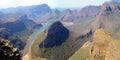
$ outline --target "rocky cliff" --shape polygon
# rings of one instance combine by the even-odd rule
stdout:
[[[119,38],[118,36],[120,36],[119,32],[120,34],[119,30],[120,30],[119,24],[120,25],[119,19],[120,15],[120,7],[117,3],[113,2],[107,2],[109,3],[104,3],[101,7],[101,11],[99,15],[95,17],[97,18],[94,19],[94,23],[93,21],[92,24],[93,26],[91,27],[95,27],[93,29],[99,28],[103,28],[109,32],[114,36],[112,37]]]
[[[2,38],[0,38],[0,60],[21,60],[21,54],[18,50],[18,49],[13,47],[13,46],[9,41]]]
[[[93,37],[93,45],[90,52],[90,60],[119,60],[120,58],[118,54],[120,53],[119,48],[120,44],[119,43],[120,41],[112,38],[110,34],[111,33],[109,33],[103,29],[101,28],[102,29],[97,29],[94,34]]]

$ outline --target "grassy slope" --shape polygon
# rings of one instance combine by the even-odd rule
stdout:
[[[81,48],[71,56],[68,60],[85,60],[89,59],[90,55],[89,55],[92,45],[91,44],[86,47],[82,48]]]
[[[119,17],[120,17],[120,14],[119,13],[120,13],[120,11],[117,10],[116,11],[111,11],[111,12],[109,12],[109,13],[108,12],[104,12],[101,15],[99,15],[95,19],[93,23],[93,27],[95,27],[96,26],[98,28],[97,25],[99,25],[102,24],[103,26],[102,28],[104,28],[106,30],[111,33],[112,36],[113,36],[113,38],[120,38],[119,36],[120,36],[120,22],[119,21],[120,21]],[[107,13],[108,13],[108,14]]]
[[[46,37],[44,33],[42,32],[41,32],[36,39],[33,44],[31,49],[32,53],[31,51],[33,58],[35,54],[35,56],[40,56],[41,54],[39,51],[39,45],[38,44],[42,42],[42,39],[43,41],[45,37]]]
[[[69,38],[65,41],[67,42],[61,43],[63,44],[59,46],[55,46],[51,48],[39,48],[39,46],[40,42],[46,38],[45,33],[46,32],[43,32],[39,34],[39,35],[34,42],[32,46],[32,57],[36,58],[37,57],[47,58],[51,60],[66,60],[67,59],[79,49],[88,39],[89,39],[91,38],[80,39],[76,39],[77,37],[73,34],[75,33],[71,32]]]
[[[112,38],[111,37],[108,32],[104,31],[103,29],[99,29],[99,31],[98,29],[96,33],[95,31],[94,38],[95,41],[93,42],[97,44],[93,44],[93,46],[95,46],[99,45],[99,47],[95,47],[93,51],[96,52],[96,48],[100,48],[99,49],[102,53],[102,51],[106,51],[106,56],[102,55],[101,54],[103,53],[98,54],[101,56],[96,57],[95,60],[111,60],[109,59],[115,60],[119,60],[120,59],[119,56],[120,58],[119,52],[120,54],[119,47],[120,44],[119,43],[120,41],[116,40]],[[90,51],[92,47],[92,45],[88,45],[90,46],[88,46],[85,48],[81,48],[71,56],[68,60],[87,60],[88,59],[89,60],[90,55]],[[110,42],[105,41],[107,40]]]
[[[84,40],[83,41],[81,40],[80,42],[79,40],[76,42],[75,41],[71,41],[73,38],[71,39],[71,37],[69,38],[70,39],[65,42],[61,46],[55,46],[51,48],[47,48],[45,49],[46,52],[44,52],[44,49],[41,48],[39,48],[39,44],[42,40],[44,40],[45,36],[44,36],[44,33],[41,33],[38,38],[36,39],[36,41],[33,43],[33,46],[32,46],[32,55],[33,55],[33,57],[43,57],[43,58],[49,58],[50,60],[56,60],[57,59],[57,60],[61,60],[62,59],[62,60],[66,60],[68,57],[71,56],[71,54],[73,54],[79,48],[82,46],[82,44],[84,44],[84,43],[86,40]],[[77,45],[75,45],[76,47],[72,47],[73,45],[72,45],[72,42],[73,44],[77,44]],[[41,38],[40,37],[41,37]],[[71,40],[70,40],[71,39]],[[75,39],[74,39],[75,40]],[[41,41],[40,40],[41,40]]]
[[[112,39],[114,40],[110,42],[112,43],[110,43],[108,48],[106,54],[105,60],[120,60],[120,41],[118,40]]]
[[[87,29],[90,29],[91,28],[91,24],[94,20],[95,19],[90,19],[92,20],[89,20],[77,22],[72,26],[68,27],[71,31],[75,31],[80,32],[81,30],[81,32]]]
[[[25,43],[28,38],[32,33],[34,31],[27,30],[26,28],[26,30],[19,32],[15,33],[15,35],[19,38]]]

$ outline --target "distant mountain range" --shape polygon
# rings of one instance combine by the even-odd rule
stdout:
[[[99,14],[101,8],[99,7],[101,6],[89,6],[85,7],[80,10],[73,10],[67,9],[62,11],[62,12],[58,10],[57,9],[52,11],[48,13],[43,17],[42,16],[42,20],[46,20],[53,19],[60,21],[67,21],[68,23],[68,21],[72,22],[76,22],[80,21],[87,20],[91,19],[95,17]]]
[[[87,6],[79,10],[74,10],[66,9],[62,11],[60,11],[57,9],[52,9],[46,4],[30,6],[13,8],[1,9],[0,10],[0,37],[7,39],[16,47],[20,50],[22,51],[27,42],[27,39],[32,36],[31,35],[32,33],[43,26],[46,21],[51,20],[56,21],[49,26],[43,31],[39,33],[35,40],[32,42],[30,51],[32,55],[30,56],[33,58],[41,58],[41,57],[46,59],[53,60],[92,60],[96,59],[101,60],[110,60],[110,58],[113,60],[120,60],[120,58],[116,57],[115,53],[118,53],[119,51],[119,47],[117,47],[117,45],[119,46],[120,32],[120,9],[119,0],[113,0],[111,1],[103,3],[101,6]],[[111,48],[114,45],[117,52],[113,52]],[[74,58],[76,57],[80,56],[79,57],[81,58]],[[108,33],[109,31],[111,34],[111,35]],[[29,52],[28,50],[27,53]]]
[[[0,9],[1,12],[6,13],[17,13],[26,14],[28,17],[29,18],[33,20],[41,21],[42,19],[42,21],[46,20],[53,19],[61,21],[70,21],[75,22],[73,21],[77,22],[76,21],[88,20],[95,17],[95,16],[99,14],[100,10],[100,6],[89,6],[85,7],[80,10],[74,10],[66,9],[62,11],[57,10],[59,9],[55,9],[55,10],[50,8],[47,4],[44,4],[40,5],[30,6],[22,7],[10,8],[4,9]]]
[[[50,7],[46,4],[42,4],[42,5],[28,6],[24,7],[20,6],[22,7],[10,8],[4,9],[0,9],[1,12],[6,13],[17,13],[26,14],[28,17],[29,18],[33,20],[37,20],[42,17],[47,13],[51,11]]]
[[[28,19],[26,15],[22,14],[10,14],[12,13],[4,14],[4,13],[0,15],[0,22],[1,20],[0,25],[0,34],[1,32],[0,37],[10,40],[10,41],[12,44],[20,49],[23,49],[25,45],[26,42],[24,41],[28,38],[26,37],[29,36],[34,30],[35,29],[40,27],[43,25],[35,23],[33,20]],[[23,36],[24,34],[24,38]]]
[[[50,19],[60,21],[65,21],[74,22],[88,20],[93,18],[97,15],[99,14],[100,10],[100,6],[90,6],[86,7],[81,10],[80,11],[67,9],[63,11],[62,12],[56,9],[57,10],[52,10],[47,4],[44,4],[40,5],[30,6],[22,7],[10,8],[4,9],[0,9],[0,25],[1,33],[5,33],[0,35],[2,36],[0,37],[3,37],[12,41],[12,40],[14,41],[12,37],[15,36],[17,40],[15,41],[21,41],[20,46],[23,46],[18,48],[23,49],[26,42],[27,36],[28,36],[32,33],[34,29],[41,27],[43,26],[39,23],[37,22],[41,21],[45,21]],[[9,32],[9,33],[13,35],[11,36],[6,37],[5,32],[5,31]],[[13,42],[11,42],[15,44],[12,45],[19,46],[16,43]],[[97,13],[92,13],[95,12]],[[24,34],[24,38],[23,36]]]
[[[120,32],[119,25],[120,25],[119,20],[120,14],[119,16],[120,8],[120,7],[118,3],[112,1],[108,3],[104,3],[103,5],[99,6],[89,6],[84,8],[79,11],[73,11],[69,9],[65,10],[61,12],[57,10],[55,10],[45,15],[45,19],[43,20],[52,19],[57,19],[57,21],[71,22],[75,23],[71,26],[67,27],[70,33],[68,39],[67,37],[66,41],[62,42],[62,44],[57,46],[55,45],[54,45],[51,47],[45,47],[47,43],[49,44],[48,45],[57,41],[53,41],[57,39],[56,36],[61,36],[61,38],[65,37],[65,33],[64,36],[60,34],[48,35],[50,32],[48,31],[52,29],[49,29],[55,26],[52,26],[48,27],[45,31],[40,33],[34,42],[32,48],[32,57],[34,58],[39,57],[46,58],[52,60],[66,60],[70,58],[70,60],[78,60],[82,59],[84,60],[88,59],[92,60],[96,59],[95,60],[99,59],[100,60],[109,60],[110,56],[111,57],[114,59],[119,60],[120,58],[116,57],[115,53],[119,53],[118,48],[116,48],[117,50],[117,52],[112,52],[113,55],[114,53],[114,57],[112,57],[110,51],[112,50],[110,49],[114,44],[116,47],[116,40],[113,39],[114,38],[119,39],[120,34],[118,33]],[[83,57],[80,53],[76,55],[73,54],[78,50],[83,51],[83,55],[84,54],[86,58]],[[86,45],[86,49],[85,48],[81,48],[84,43],[90,41],[90,44],[88,45]],[[111,39],[113,40],[113,44],[111,41],[110,46],[108,47],[110,50],[109,52],[109,49],[108,51],[106,46],[108,46],[109,44],[109,40]],[[99,30],[98,34],[96,35],[96,29],[98,32],[99,28],[103,28],[102,32],[100,31]],[[104,33],[104,29],[111,33],[111,36],[113,36],[113,38],[110,37],[109,33],[105,32]],[[81,58],[79,59],[77,59],[78,55],[80,55]],[[54,33],[57,31],[55,30],[53,30],[52,33]],[[62,39],[58,41],[61,42],[59,41],[64,40]],[[90,38],[93,36],[93,39]],[[73,55],[74,55],[74,57],[70,56]],[[102,34],[103,35],[99,35],[100,32],[100,34]],[[96,41],[99,40],[100,38],[100,41]],[[91,34],[95,33],[94,34],[94,35]],[[87,48],[89,50],[86,50]],[[57,32],[58,33],[61,31]],[[50,43],[48,43],[49,42],[50,40]],[[36,47],[39,46],[41,47]],[[84,51],[82,50],[85,49]],[[55,28],[57,29],[57,27]],[[97,36],[98,35],[98,37],[95,36]],[[107,50],[107,52],[105,51]],[[76,58],[74,58],[75,56]],[[59,23],[58,24],[59,26]],[[51,39],[52,38],[54,39]],[[108,45],[107,44],[108,42]],[[94,45],[91,45],[92,44]],[[89,52],[90,51],[92,52]],[[85,52],[87,53],[84,53]]]

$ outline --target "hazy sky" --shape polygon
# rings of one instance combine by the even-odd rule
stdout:
[[[110,0],[0,0],[0,8],[4,8],[13,7],[22,6],[35,5],[46,3],[47,4],[52,8],[57,8],[55,7],[60,8],[67,8],[65,7],[70,8],[74,8],[72,7],[77,8],[75,7],[79,8],[83,7],[87,5],[101,5],[103,2],[108,1]]]

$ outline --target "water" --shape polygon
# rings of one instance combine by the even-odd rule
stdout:
[[[36,40],[35,39],[39,33],[43,31],[55,21],[53,20],[47,20],[47,22],[42,24],[44,26],[42,27],[36,31],[32,34],[32,40]]]
[[[53,20],[46,20],[46,23],[41,24],[44,25],[39,29],[34,32],[31,37],[31,38],[27,43],[23,52],[25,55],[31,47],[32,43],[36,38],[40,32],[42,32],[55,21]]]

